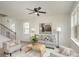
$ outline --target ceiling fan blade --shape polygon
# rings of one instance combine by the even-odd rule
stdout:
[[[42,7],[38,7],[38,10],[42,9],[40,8]]]
[[[39,13],[43,13],[46,14],[46,12],[40,11],[39,12]]]
[[[30,12],[32,13],[28,13],[28,14],[32,14],[36,12]]]
[[[34,11],[34,10],[27,8],[26,7],[27,10]]]
[[[39,13],[37,13],[37,16],[39,16]]]

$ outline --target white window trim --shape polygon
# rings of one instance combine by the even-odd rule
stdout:
[[[11,27],[10,27],[12,31],[16,32],[16,24],[11,24]],[[13,26],[14,26],[14,27],[13,28]]]
[[[76,39],[71,37],[71,39],[79,48],[79,40]]]
[[[24,35],[29,34],[29,26],[28,27],[24,26],[25,23],[28,23],[29,24],[29,22],[24,22],[23,24],[23,33],[26,34]],[[28,31],[27,33],[25,32]],[[25,27],[26,27],[26,28],[25,29]],[[26,31],[26,29],[27,29],[27,30]]]
[[[71,39],[79,48],[79,40],[73,37],[72,36],[72,29],[71,32]],[[78,12],[79,5],[79,3],[73,10],[71,14],[72,15],[73,15],[73,13],[77,10]],[[71,23],[71,30],[72,28],[72,21]],[[77,13],[77,15],[78,15],[78,14]],[[71,16],[71,17],[72,17],[73,16]],[[78,18],[78,17],[77,16],[77,18]]]

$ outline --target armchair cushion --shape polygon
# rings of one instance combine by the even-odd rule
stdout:
[[[19,45],[14,45],[16,46],[11,47],[4,51],[10,53],[11,53],[16,51],[20,49],[21,46]]]
[[[10,45],[10,47],[12,47],[16,45],[15,41],[14,43],[13,41]]]
[[[10,40],[10,41],[5,42],[7,46],[7,47],[11,47],[16,45],[16,42],[14,40]]]

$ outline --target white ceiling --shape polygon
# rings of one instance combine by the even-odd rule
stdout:
[[[34,9],[32,8],[36,7],[40,7],[38,6],[42,7],[42,10],[47,12],[46,16],[47,15],[60,14],[69,14],[72,8],[74,2],[72,1],[60,1],[62,2],[58,1],[57,2],[53,1],[51,2],[45,1],[19,1],[15,2],[17,1],[13,2],[4,2],[6,1],[2,2],[0,0],[0,13],[6,14],[14,18],[18,19],[22,19],[32,17],[37,15],[32,14],[32,15],[27,14],[31,11],[26,10],[26,8]],[[44,16],[42,13],[41,16]]]

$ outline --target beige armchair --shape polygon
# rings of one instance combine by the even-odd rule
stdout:
[[[20,50],[21,46],[20,43],[19,43],[15,40],[11,40],[3,43],[3,47],[5,52],[3,53],[8,54],[10,54],[10,56],[13,55],[11,54],[18,50]]]

